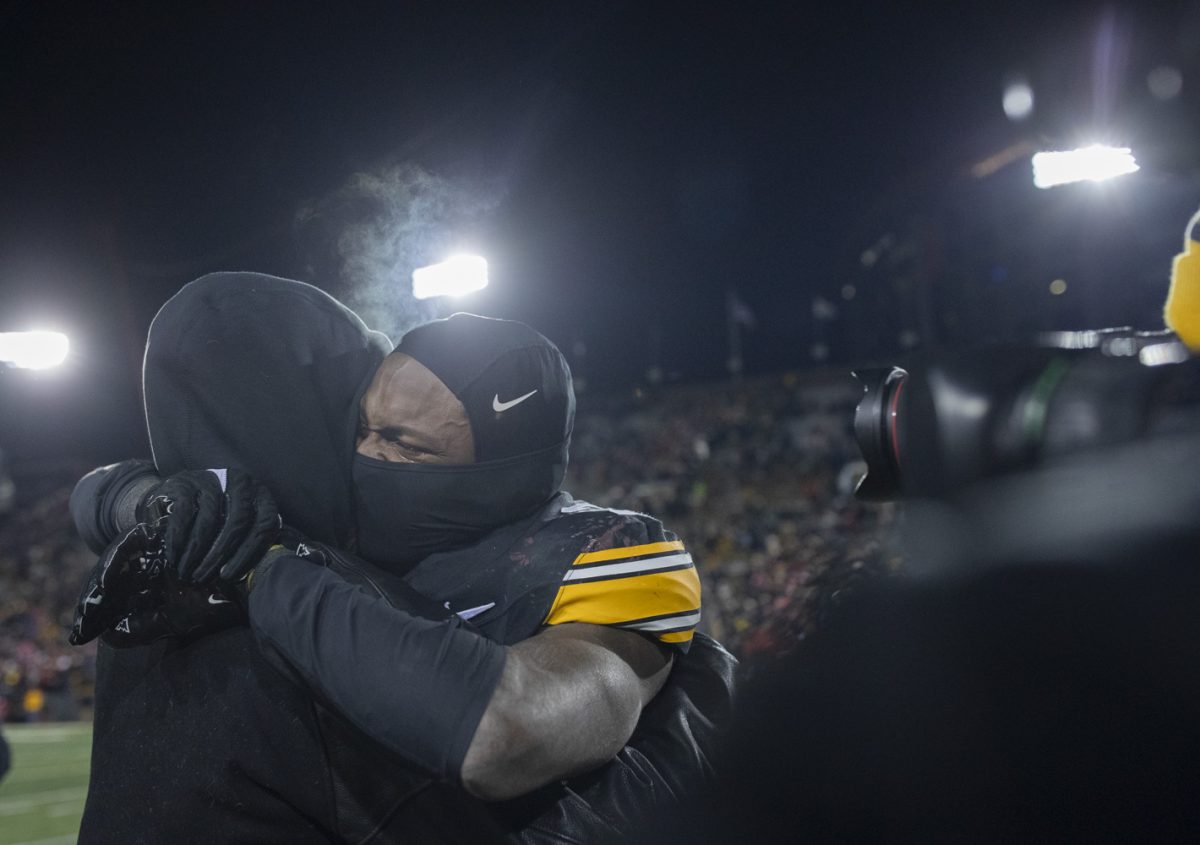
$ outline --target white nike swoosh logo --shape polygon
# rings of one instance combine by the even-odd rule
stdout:
[[[498,413],[505,411],[513,407],[527,399],[539,391],[536,389],[524,395],[506,402],[501,402],[497,393],[493,400],[493,410]]]
[[[212,605],[218,605],[230,603],[229,600],[219,598],[215,595],[210,594],[208,598],[208,603]]]
[[[226,492],[227,488],[227,480],[228,470],[225,468],[210,468],[208,471],[214,474],[218,479],[222,492]]]
[[[495,602],[490,602],[490,603],[456,612],[458,616],[465,621],[470,619],[490,609],[495,606]]]

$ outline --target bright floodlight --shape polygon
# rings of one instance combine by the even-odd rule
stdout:
[[[459,255],[437,264],[416,269],[413,273],[413,296],[418,299],[425,299],[437,296],[456,296],[482,289],[488,285],[488,269],[486,260],[480,256],[468,255]]]
[[[16,367],[31,369],[43,369],[59,365],[66,359],[69,349],[69,340],[65,335],[57,332],[40,331],[0,333],[0,362]]]
[[[1097,145],[1070,151],[1037,153],[1032,158],[1035,185],[1042,189],[1082,181],[1100,181],[1135,172],[1140,169],[1129,148],[1115,148]]]

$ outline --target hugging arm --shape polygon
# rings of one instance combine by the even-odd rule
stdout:
[[[454,616],[438,621],[421,618],[357,588],[326,568],[314,566],[283,553],[272,553],[255,572],[248,603],[251,626],[265,646],[288,665],[319,697],[373,739],[440,778],[461,784],[468,792],[491,801],[510,798],[605,762],[618,752],[632,733],[642,708],[662,686],[671,665],[667,651],[636,633],[582,624],[556,626],[510,648],[480,636]]]
[[[664,648],[635,633],[596,625],[577,623],[553,627],[508,649],[509,660],[473,738],[462,767],[462,784],[475,795],[491,800],[510,798],[530,791],[550,781],[582,772],[612,759],[630,739],[644,706],[659,692],[671,668],[671,659]]]

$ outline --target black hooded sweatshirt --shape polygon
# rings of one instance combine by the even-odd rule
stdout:
[[[470,797],[434,785],[421,773],[379,753],[374,743],[342,724],[265,661],[248,628],[236,628],[191,640],[169,640],[121,651],[100,645],[90,788],[80,831],[80,843],[361,842],[488,841],[493,838],[481,811],[469,809]],[[342,547],[352,534],[350,471],[358,397],[391,345],[384,336],[368,331],[357,316],[323,292],[302,283],[251,273],[219,273],[192,282],[164,306],[150,327],[144,369],[146,415],[156,468],[163,475],[186,469],[237,466],[272,489],[286,521],[313,539]]]

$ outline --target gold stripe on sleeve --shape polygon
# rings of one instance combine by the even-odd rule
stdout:
[[[600,581],[577,583],[566,582],[561,586],[544,624],[553,625],[571,622],[612,625],[653,617],[699,611],[701,604],[701,585],[694,567],[674,571],[650,573]]]

